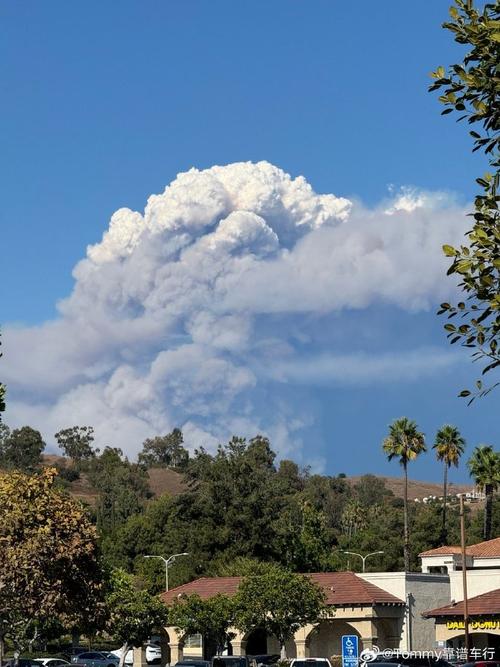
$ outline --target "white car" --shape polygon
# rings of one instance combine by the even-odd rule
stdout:
[[[146,662],[149,664],[161,663],[161,649],[158,645],[150,643],[145,646],[145,652]],[[125,657],[125,664],[129,665],[133,664],[133,649],[130,649],[127,653]],[[121,649],[118,649],[110,652],[118,658],[122,657],[121,656]]]
[[[289,667],[332,667],[330,661],[326,658],[316,658],[313,657],[309,658],[300,658],[292,659]]]
[[[46,657],[44,658],[36,658],[34,662],[40,663],[44,667],[63,667],[72,665],[68,661],[60,658]]]

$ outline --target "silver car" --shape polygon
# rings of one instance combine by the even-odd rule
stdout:
[[[72,656],[71,661],[73,663],[87,667],[116,667],[119,663],[119,658],[111,654],[94,651],[88,651]]]

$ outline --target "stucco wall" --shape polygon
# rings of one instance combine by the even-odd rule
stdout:
[[[419,573],[379,573],[359,574],[366,580],[393,594],[399,598],[407,602],[407,611],[404,622],[399,646],[389,647],[410,650],[426,650],[434,648],[435,641],[434,619],[423,619],[421,615],[423,611],[450,603],[450,581],[448,575],[425,574]]]
[[[500,568],[489,570],[467,570],[467,585],[468,599],[489,591],[499,589],[500,587]],[[450,601],[454,600],[457,602],[463,600],[463,584],[462,571],[450,572]]]

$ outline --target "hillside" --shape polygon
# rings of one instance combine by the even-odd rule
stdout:
[[[171,495],[177,495],[183,492],[187,488],[183,481],[182,475],[173,470],[165,468],[153,468],[148,471],[150,489],[155,497],[167,493]],[[95,491],[90,484],[86,475],[82,473],[80,478],[70,484],[70,492],[74,497],[94,506],[97,496]],[[68,459],[61,456],[49,454],[42,457],[45,465],[53,465],[66,466],[68,463]]]
[[[183,481],[182,475],[173,470],[165,468],[153,468],[148,471],[150,487],[154,497],[167,493],[171,495],[178,495],[188,488]],[[415,497],[420,499],[431,495],[442,496],[442,485],[438,483],[413,480],[409,479],[408,487],[409,497],[412,501]],[[96,494],[83,473],[81,478],[71,484],[71,494],[88,503],[93,504],[96,498]],[[378,476],[396,496],[403,498],[403,479],[399,477],[392,477]],[[55,455],[43,455],[44,462],[49,465],[66,465],[68,460],[63,457]],[[473,485],[449,483],[449,494],[464,493],[473,489]],[[346,479],[351,485],[360,481],[361,476],[354,476]]]
[[[441,496],[443,492],[443,488],[441,483],[437,483],[413,480],[410,479],[408,483],[408,495],[410,500],[419,499],[432,495]],[[377,476],[385,482],[387,488],[393,492],[397,496],[402,498],[404,493],[404,481],[402,477],[393,477]],[[449,487],[448,491],[450,495],[472,491],[474,487],[470,484],[459,484],[449,483]],[[356,476],[347,479],[352,485],[360,481],[361,476]]]

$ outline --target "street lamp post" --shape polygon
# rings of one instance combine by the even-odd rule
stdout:
[[[360,557],[362,560],[362,571],[364,574],[365,570],[365,563],[368,557],[379,554],[383,554],[385,552],[383,551],[377,551],[369,553],[364,556],[361,554],[354,552],[347,551],[343,551],[344,554],[352,555]]]
[[[165,565],[165,591],[168,592],[169,588],[168,569],[178,557],[183,556],[188,556],[190,553],[185,552],[172,555],[167,559],[162,556],[158,555],[144,555],[145,558],[157,558],[163,561]]]

